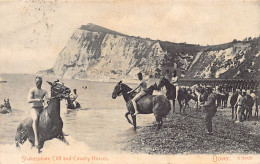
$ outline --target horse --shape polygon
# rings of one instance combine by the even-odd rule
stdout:
[[[137,101],[137,107],[140,115],[141,114],[149,114],[154,113],[155,118],[158,124],[156,130],[160,129],[163,123],[162,118],[167,116],[170,110],[170,103],[167,98],[163,95],[152,95],[153,91],[158,88],[157,87],[156,82],[155,84],[149,87],[146,91],[147,95],[141,98]],[[124,100],[125,100],[128,111],[125,115],[126,118],[128,122],[134,126],[134,130],[136,130],[136,116],[132,114],[134,114],[134,110],[132,102],[132,98],[138,93],[135,92],[131,93],[127,93],[132,90],[132,89],[121,81],[116,84],[112,93],[112,99],[116,99],[117,96],[119,96],[123,95]],[[130,113],[132,118],[133,124],[131,121],[128,117]]]
[[[222,108],[227,107],[227,103],[229,95],[227,88],[223,87],[224,86],[218,86],[217,89],[216,96],[217,106]]]
[[[63,126],[63,122],[60,116],[60,101],[65,98],[69,96],[70,92],[71,92],[69,88],[65,86],[64,85],[63,83],[55,81],[56,82],[51,82],[47,81],[51,86],[51,97],[47,107],[44,110],[40,115],[39,117],[38,128],[38,134],[39,144],[37,148],[38,148],[38,153],[41,153],[41,148],[43,148],[44,142],[51,139],[56,138],[62,141],[67,144],[69,144],[68,143],[65,138],[62,130]],[[34,147],[35,138],[34,137],[34,132],[32,127],[32,123],[33,121],[31,117],[25,119],[18,125],[16,134],[15,139],[17,149],[21,146],[19,145],[22,144],[28,139],[31,144],[32,147]]]
[[[220,92],[216,93],[217,106],[222,108],[227,107],[227,103],[229,95],[227,91],[223,91],[225,92]]]
[[[195,94],[190,87],[187,87],[186,90],[188,94],[187,95],[187,101],[188,103],[191,99],[194,100],[194,101],[196,105],[196,109],[198,110],[198,95]],[[189,107],[189,104],[186,105]]]
[[[7,114],[12,112],[11,106],[9,100],[10,99],[4,99],[4,104],[1,104],[0,107],[0,113],[3,114]]]
[[[82,106],[78,103],[80,102],[78,102],[75,100],[74,100],[76,105],[74,105],[74,104],[70,97],[68,97],[67,99],[66,97],[67,105],[67,109],[80,109],[81,107]]]
[[[252,109],[255,102],[254,101],[252,97],[253,96],[251,96],[247,94],[245,97],[245,103],[244,108],[246,112],[245,116],[245,120],[250,118],[251,116],[252,118]]]
[[[169,82],[164,76],[160,81],[158,87],[158,89],[160,89],[164,86],[166,87],[167,93],[166,91],[166,96],[168,100],[172,100],[173,104],[174,107],[175,105],[176,91],[176,87]],[[180,107],[180,112],[181,114],[182,106],[182,100],[185,100],[185,104],[183,109],[183,113],[185,113],[185,109],[187,105],[188,107],[188,101],[191,99],[196,99],[193,96],[189,95],[186,89],[184,88],[180,88],[178,91],[178,95],[177,99]],[[173,109],[173,113],[174,111],[176,109]]]

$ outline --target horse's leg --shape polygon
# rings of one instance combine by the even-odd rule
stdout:
[[[235,106],[231,105],[232,113],[232,120],[234,117],[234,107]]]
[[[38,152],[38,154],[42,153],[41,149],[43,148],[44,142],[42,141],[40,141],[38,147],[37,146]]]
[[[173,99],[169,99],[171,106],[172,111],[174,114],[175,110],[175,100]]]
[[[187,106],[189,110],[189,114],[191,111],[189,107],[189,103],[188,105],[189,99],[187,97],[185,100],[184,108],[186,109]]]
[[[251,116],[252,118],[252,109],[253,111],[252,107],[250,107],[248,113],[248,120]]]
[[[127,112],[126,114],[125,112],[125,116],[129,124],[130,123],[132,126],[133,124],[129,118],[128,116],[130,113],[131,112]]]
[[[157,130],[158,130],[162,127],[163,121],[162,122],[162,117],[158,118],[157,116],[156,119],[156,120],[158,124],[157,125],[156,131]]]
[[[178,101],[180,109],[180,113],[181,115],[182,105],[181,100],[179,98]]]
[[[234,106],[235,118],[236,121],[238,117],[237,112],[238,108],[237,110],[237,106]]]
[[[24,129],[21,123],[20,123],[17,129],[15,139],[17,149],[18,148],[20,148],[20,144],[22,144],[26,141],[28,137],[25,133]]]
[[[133,116],[132,114],[133,126],[134,126],[134,130],[136,130],[136,115]]]
[[[65,137],[64,136],[63,132],[61,132],[57,137],[57,139],[61,140],[63,142],[67,145],[69,145],[69,144]]]
[[[255,105],[257,105],[255,111],[255,117],[258,117],[258,104]]]
[[[199,108],[199,103],[198,98],[195,102],[196,106],[196,109],[198,112]]]
[[[35,145],[33,144],[35,144],[34,140],[28,139],[31,144],[31,150]]]

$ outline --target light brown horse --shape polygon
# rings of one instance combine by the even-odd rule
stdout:
[[[61,99],[66,98],[68,97],[70,93],[70,89],[62,84],[62,83],[56,81],[54,82],[48,82],[51,86],[51,96],[50,101],[48,105],[40,115],[39,117],[38,130],[39,144],[38,149],[38,153],[42,152],[40,150],[43,146],[45,141],[50,140],[54,138],[58,138],[59,139],[67,144],[69,144],[68,143],[64,137],[64,135],[62,131],[63,126],[63,122],[60,116],[60,103]],[[16,143],[16,147],[20,147],[19,143],[20,144],[22,144],[28,139],[32,146],[33,148],[35,140],[32,125],[33,119],[30,117],[21,122],[18,126],[15,138]]]
[[[137,101],[137,108],[140,114],[149,114],[154,113],[155,118],[158,123],[156,130],[160,129],[163,123],[162,118],[167,116],[170,110],[171,109],[169,100],[163,95],[152,95],[153,90],[157,89],[157,85],[155,84],[154,84],[146,90],[147,95],[143,97]],[[131,100],[134,96],[136,93],[131,94],[127,93],[132,90],[130,87],[120,81],[115,87],[112,94],[112,98],[114,99],[118,96],[123,95],[124,100],[125,100],[128,111],[125,115],[129,123],[133,125],[135,130],[136,130],[136,116],[133,116],[134,112],[134,110],[133,105]],[[130,113],[132,117],[133,123],[131,121],[128,117]]]

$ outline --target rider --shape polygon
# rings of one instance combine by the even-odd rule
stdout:
[[[77,99],[78,95],[77,94],[77,90],[75,89],[73,89],[73,93],[69,94],[71,95],[69,96],[72,103],[76,108],[76,101],[75,100]]]
[[[146,95],[145,89],[147,89],[147,82],[144,80],[141,72],[140,72],[136,75],[138,75],[138,79],[140,80],[140,84],[134,89],[128,92],[129,93],[131,93],[137,90],[138,94],[136,95],[135,96],[132,100],[133,105],[134,109],[135,110],[133,115],[135,115],[139,114],[138,109],[137,111],[137,106],[136,102],[143,96]]]
[[[177,72],[175,69],[173,72],[173,76],[171,80],[171,82],[176,88],[176,96],[175,100],[177,100],[178,96],[179,87],[178,84],[178,79]]]
[[[35,79],[35,81],[36,87],[32,88],[29,92],[27,102],[32,104],[31,109],[31,116],[33,120],[32,127],[34,132],[35,138],[35,145],[37,148],[39,144],[38,139],[38,128],[39,116],[41,112],[42,112],[44,107],[43,104],[44,100],[43,100],[45,97],[47,104],[49,100],[48,92],[45,90],[41,88],[42,84],[42,77],[37,76]]]

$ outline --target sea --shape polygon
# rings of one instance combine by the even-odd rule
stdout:
[[[54,155],[61,158],[62,162],[66,162],[71,163],[70,159],[78,157],[79,153],[82,160],[80,162],[85,163],[89,159],[93,159],[93,154],[95,159],[108,158],[108,153],[111,154],[125,153],[121,151],[127,140],[135,136],[139,131],[140,127],[150,125],[155,121],[154,114],[144,115],[137,115],[137,131],[134,131],[133,126],[128,123],[124,115],[127,111],[125,102],[122,96],[112,100],[112,92],[117,82],[99,82],[82,80],[68,79],[63,79],[52,77],[43,77],[43,81],[42,88],[48,91],[50,96],[50,86],[46,81],[51,81],[52,82],[58,79],[66,86],[72,89],[77,89],[78,96],[77,100],[81,105],[82,109],[77,111],[68,111],[66,108],[66,104],[65,100],[61,100],[61,112],[60,114],[64,124],[63,130],[69,143],[69,146],[56,139],[46,141],[40,156],[35,148],[31,149],[29,142],[27,141],[18,150],[15,146],[15,136],[17,127],[22,120],[30,116],[30,104],[27,103],[27,97],[30,89],[35,86],[35,80],[36,75],[22,74],[0,74],[0,79],[7,81],[7,83],[0,83],[0,104],[4,104],[4,99],[9,99],[12,109],[12,114],[0,114],[0,163],[39,163],[43,162],[50,163],[50,161],[37,159],[41,157],[51,158],[50,160],[55,163],[52,159]],[[136,84],[132,83],[128,85],[133,88]],[[68,161],[62,159],[68,157]]]

